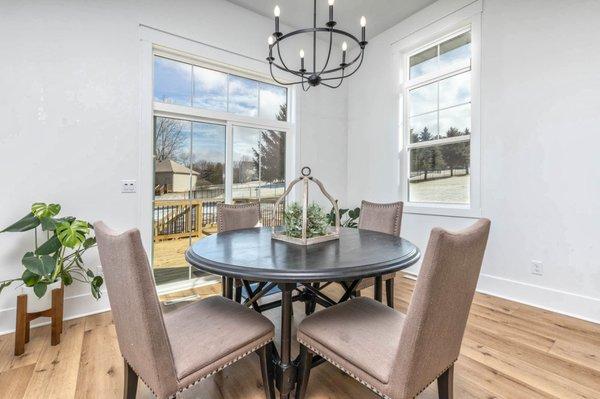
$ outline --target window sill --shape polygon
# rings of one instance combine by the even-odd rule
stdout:
[[[404,212],[410,214],[437,216],[442,216],[464,218],[481,218],[481,209],[473,207],[473,205],[442,204],[422,203],[414,203],[406,202],[404,205]]]

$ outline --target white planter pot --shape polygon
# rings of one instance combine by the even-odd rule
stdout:
[[[61,284],[60,280],[47,286],[47,290],[45,294],[42,298],[38,298],[34,292],[33,287],[27,287],[25,286],[21,287],[21,293],[27,295],[27,313],[33,313],[43,311],[52,308],[52,290],[60,288]]]

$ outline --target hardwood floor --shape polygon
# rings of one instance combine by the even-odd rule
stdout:
[[[567,398],[600,398],[600,325],[587,322],[487,295],[477,294],[471,312],[460,356],[455,368],[455,397],[459,399],[488,398],[506,399]],[[51,348],[49,326],[34,329],[24,355],[13,357],[14,334],[0,336],[0,398],[121,398],[122,392],[123,368],[110,312],[65,322],[60,345]],[[264,398],[257,356],[249,356],[181,394],[181,398],[232,399],[245,399]],[[360,398],[375,398],[374,394],[330,365],[324,364],[312,371],[307,398],[315,399]],[[406,311],[414,285],[414,281],[404,278],[397,278],[395,295],[396,309]],[[422,399],[437,399],[437,389],[434,383],[417,398]],[[150,391],[141,382],[138,389],[138,398],[152,398]],[[219,286],[202,288],[200,295],[210,295],[220,292]],[[303,316],[303,303],[295,305],[296,324]],[[272,320],[278,320],[278,309],[267,313]],[[180,305],[165,306],[166,311]],[[368,289],[362,295],[371,295]]]

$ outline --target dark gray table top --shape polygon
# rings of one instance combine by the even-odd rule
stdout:
[[[214,274],[254,281],[265,281],[285,283],[331,281],[346,281],[381,275],[401,270],[415,264],[420,257],[420,251],[414,244],[402,238],[371,231],[346,228],[341,228],[340,239],[309,246],[303,246],[272,240],[270,228],[263,227],[219,233],[202,239],[192,245],[186,252],[186,259],[193,267]]]

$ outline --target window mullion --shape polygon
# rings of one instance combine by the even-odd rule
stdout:
[[[225,203],[232,203],[233,169],[233,125],[231,122],[227,122],[226,127],[226,138],[225,143],[226,143],[225,166]]]

